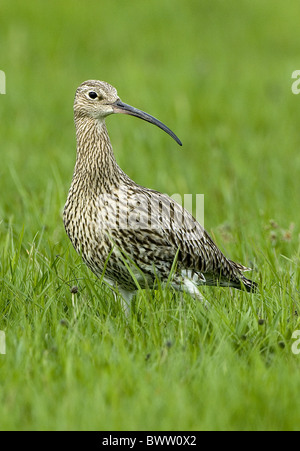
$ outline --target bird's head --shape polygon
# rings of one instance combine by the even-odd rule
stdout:
[[[142,111],[122,102],[119,97],[115,88],[109,84],[103,81],[93,80],[88,80],[81,84],[76,91],[74,106],[74,114],[78,117],[86,117],[101,121],[103,121],[108,115],[116,113],[121,113],[135,116],[159,127],[167,133],[180,145],[182,144],[178,137],[165,125],[163,123],[147,113]]]

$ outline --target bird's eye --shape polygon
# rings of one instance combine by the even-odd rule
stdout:
[[[93,91],[90,91],[88,94],[91,99],[96,99],[97,97],[97,93]]]

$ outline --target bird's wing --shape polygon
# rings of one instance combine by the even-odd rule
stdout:
[[[126,248],[126,241],[131,244],[134,240],[137,247],[149,265],[155,263],[156,267],[160,265],[171,265],[178,250],[178,265],[183,269],[190,269],[212,279],[223,279],[238,282],[242,275],[241,271],[246,270],[242,265],[236,264],[227,259],[219,249],[205,230],[190,213],[169,196],[153,190],[147,189],[135,184],[134,189],[131,183],[126,192],[127,204],[127,233],[130,239],[126,240],[126,231],[122,235],[125,239],[121,246],[130,254],[130,248]]]

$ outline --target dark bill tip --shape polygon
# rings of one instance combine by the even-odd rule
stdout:
[[[160,121],[154,117],[145,112],[142,111],[122,102],[121,100],[118,100],[112,104],[113,109],[115,114],[116,113],[121,113],[131,115],[137,117],[155,125],[160,128],[168,134],[182,147],[182,143],[178,137],[164,124]]]

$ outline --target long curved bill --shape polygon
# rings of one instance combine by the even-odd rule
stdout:
[[[113,107],[114,113],[121,113],[131,115],[137,117],[155,125],[160,128],[168,134],[182,147],[182,143],[176,135],[165,125],[160,121],[147,113],[142,111],[122,102],[121,100],[118,100],[111,105]]]

